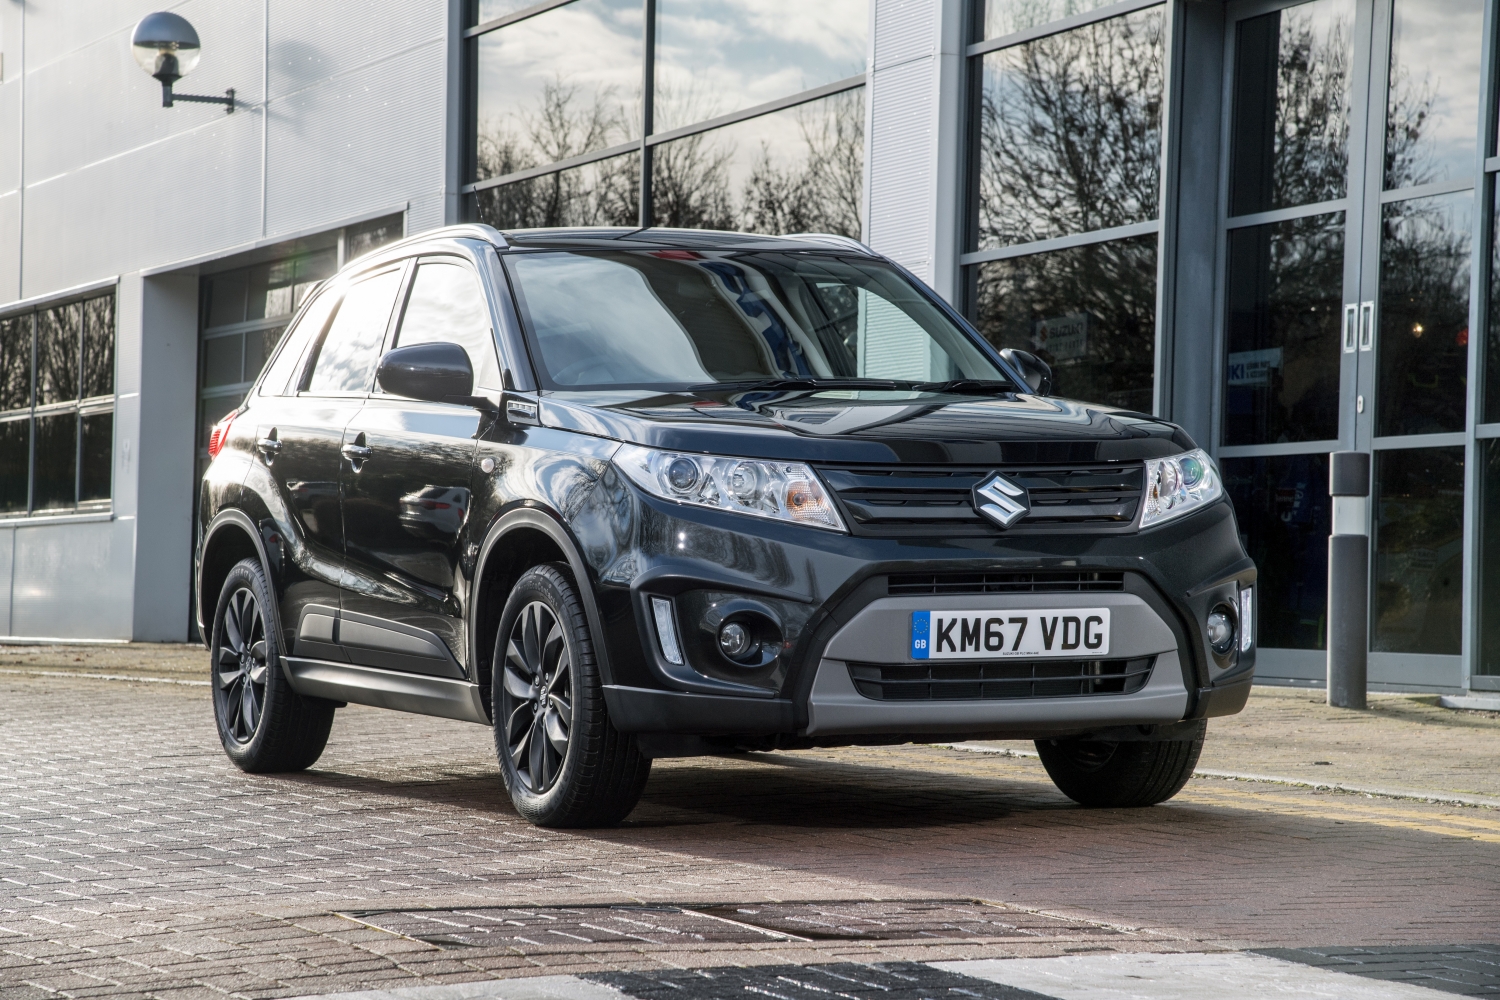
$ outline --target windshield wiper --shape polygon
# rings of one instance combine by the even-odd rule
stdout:
[[[916,391],[939,393],[989,395],[1004,391],[1015,391],[1015,387],[1009,380],[986,380],[971,378],[961,378],[937,382],[906,383],[906,386]]]
[[[701,383],[687,387],[686,392],[716,392],[786,391],[834,389],[873,389],[894,390],[903,388],[902,384],[892,380],[839,377],[795,377],[754,380]]]

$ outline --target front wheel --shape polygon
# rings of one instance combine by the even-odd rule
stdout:
[[[562,566],[544,564],[525,571],[514,586],[502,614],[493,659],[493,712],[496,747],[504,781],[516,810],[530,822],[547,827],[596,827],[617,824],[636,806],[649,774],[650,760],[640,754],[631,736],[617,732],[608,718],[590,630],[580,599]]]
[[[212,624],[210,671],[215,719],[224,751],[240,769],[254,774],[304,770],[317,761],[327,743],[334,715],[334,704],[323,699],[305,698],[293,691],[280,666],[280,639],[272,625],[272,593],[259,561],[248,557],[232,567],[222,588]]]
[[[1170,799],[1183,787],[1191,776],[1201,753],[1207,725],[1201,722],[1197,734],[1191,739],[1148,742],[1110,742],[1075,740],[1037,740],[1036,746],[1043,765],[1059,790],[1078,803],[1090,807],[1137,807],[1153,805]]]

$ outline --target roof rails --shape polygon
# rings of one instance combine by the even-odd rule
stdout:
[[[873,256],[880,256],[869,246],[848,236],[826,233],[786,233],[784,238],[806,241],[826,243],[858,251]]]

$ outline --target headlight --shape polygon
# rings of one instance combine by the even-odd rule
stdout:
[[[811,468],[801,463],[776,462],[669,452],[624,444],[614,456],[614,462],[634,483],[653,495],[676,502],[772,518],[839,531],[845,530],[841,519],[825,489]]]
[[[1145,496],[1141,527],[1152,526],[1201,508],[1221,497],[1224,492],[1218,472],[1211,458],[1200,449],[1169,458],[1148,460],[1145,469]]]

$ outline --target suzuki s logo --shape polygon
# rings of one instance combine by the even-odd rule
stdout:
[[[976,510],[1002,527],[1008,527],[1030,512],[1026,491],[1000,474],[996,473],[973,488],[973,504]]]

